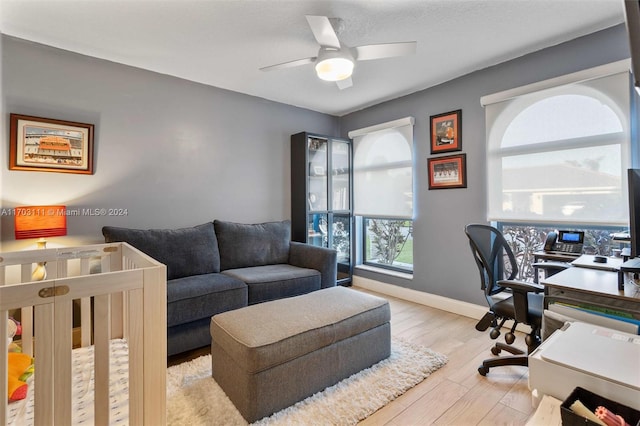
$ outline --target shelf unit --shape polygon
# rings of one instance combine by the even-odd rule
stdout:
[[[352,236],[353,224],[352,209],[352,145],[350,140],[303,132],[291,136],[291,208],[292,240],[314,245],[336,249],[338,262],[337,281],[339,285],[350,285],[353,271],[352,260]]]

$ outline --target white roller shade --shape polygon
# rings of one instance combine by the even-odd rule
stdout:
[[[413,219],[413,125],[415,121],[412,116],[397,120],[349,132],[349,137],[354,140],[354,214],[358,216],[373,217]]]
[[[626,224],[627,220],[626,170],[629,166],[630,148],[630,117],[631,89],[628,66],[621,62],[485,97],[481,100],[486,108],[488,217],[489,221],[606,224]]]

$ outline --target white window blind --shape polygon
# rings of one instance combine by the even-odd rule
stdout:
[[[373,218],[396,218],[413,219],[413,125],[415,121],[412,116],[401,119],[349,132],[349,137],[354,140],[354,215]]]
[[[621,62],[502,93],[485,97],[481,100],[486,108],[488,217],[489,221],[606,224],[626,224],[628,220],[627,205],[626,171],[630,163],[630,115],[631,89],[628,66]]]

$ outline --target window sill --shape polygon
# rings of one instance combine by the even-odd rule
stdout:
[[[363,264],[354,266],[355,270],[356,269],[369,271],[396,277],[409,280],[413,280],[413,274],[396,271],[384,268],[378,268],[373,266],[367,265],[361,265]]]

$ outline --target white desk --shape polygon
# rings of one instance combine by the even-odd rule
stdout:
[[[624,260],[620,257],[606,257],[606,263],[599,263],[594,261],[595,257],[594,255],[582,255],[570,263],[574,266],[592,269],[602,270],[615,272],[619,271],[620,267]]]
[[[613,374],[616,378],[610,378],[611,369],[622,363],[615,356],[627,356],[617,351],[600,352],[603,347],[602,341],[591,337],[584,327],[591,327],[592,331],[596,326],[583,324],[579,328],[575,328],[567,335],[566,331],[557,331],[545,340],[529,357],[529,387],[534,393],[534,403],[546,393],[563,401],[575,387],[580,386],[593,392],[631,407],[640,409],[640,362],[630,362],[628,378],[618,372]],[[626,273],[623,290],[618,290],[618,273],[613,270],[595,269],[591,268],[592,259],[586,257],[581,259],[581,263],[542,280],[545,287],[545,309],[552,302],[556,301],[605,307],[631,314],[640,320],[640,287],[634,284]],[[639,350],[640,344],[630,343],[632,357]]]
[[[618,290],[618,272],[579,267],[574,266],[555,275],[545,278],[542,282],[545,287],[543,329],[541,335],[545,338],[567,321],[577,320],[596,324],[630,333],[637,333],[638,325],[633,319],[640,321],[640,287],[634,284],[631,278],[631,274],[625,274],[623,290]]]
[[[551,276],[543,279],[542,283],[545,287],[545,295],[550,296],[563,296],[570,297],[581,300],[586,298],[590,300],[595,298],[600,303],[606,305],[610,302],[615,301],[620,301],[627,305],[632,309],[640,312],[640,286],[633,283],[630,277],[626,277],[623,290],[618,290],[618,276],[617,272],[581,267],[572,267]]]

